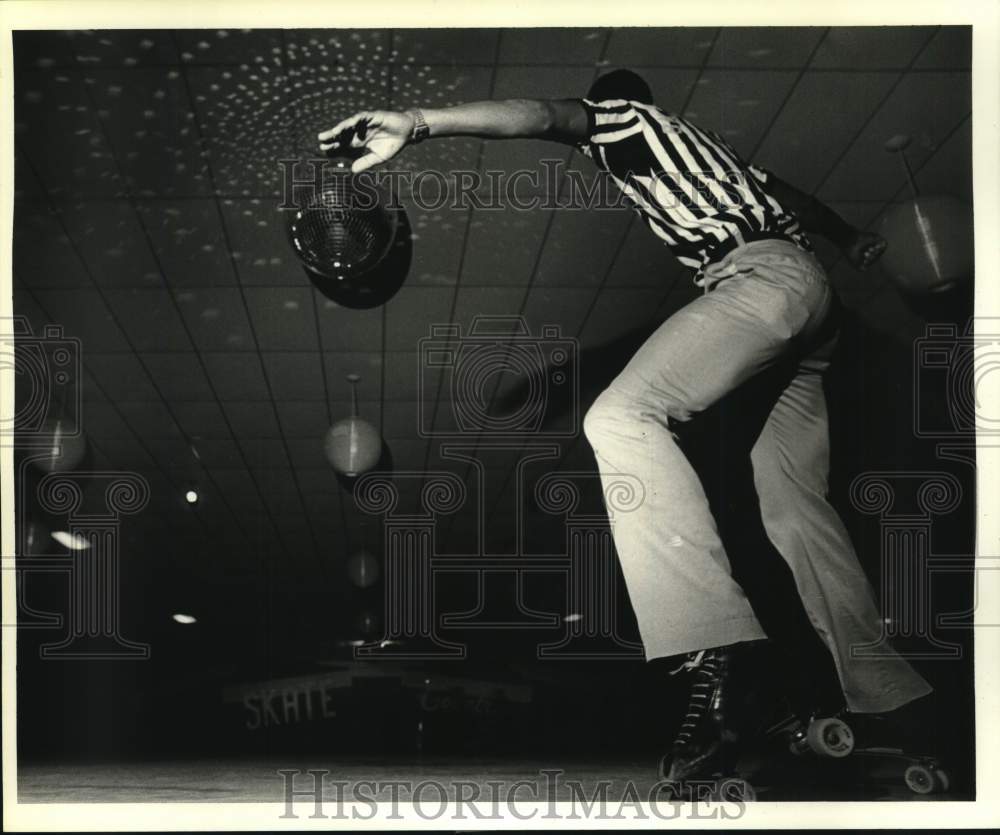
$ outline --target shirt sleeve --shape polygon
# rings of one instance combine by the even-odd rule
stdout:
[[[769,170],[756,165],[750,164],[747,167],[750,172],[761,185],[767,186],[770,182],[772,175]]]
[[[586,114],[587,118],[586,137],[575,145],[576,149],[588,157],[594,158],[591,148],[592,139],[596,126],[596,117],[593,102],[582,98],[578,99]]]

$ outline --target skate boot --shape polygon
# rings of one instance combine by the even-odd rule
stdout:
[[[725,695],[730,657],[729,647],[719,647],[692,653],[682,666],[671,674],[689,669],[692,678],[688,707],[670,750],[661,760],[660,773],[664,780],[674,783],[710,778],[725,773],[724,748],[727,738],[725,726]]]

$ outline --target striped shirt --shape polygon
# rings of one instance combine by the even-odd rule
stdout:
[[[683,118],[650,105],[622,100],[593,101],[580,99],[588,115],[588,137],[577,147],[609,174],[648,225],[682,263],[695,269],[695,283],[704,286],[704,268],[741,243],[768,237],[784,237],[808,252],[813,248],[794,215],[786,210],[766,190],[770,172],[744,162],[736,151],[718,134],[698,127]]]

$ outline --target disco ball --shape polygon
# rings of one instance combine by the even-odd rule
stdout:
[[[366,173],[355,175],[342,162],[331,172],[327,171],[319,189],[312,189],[296,210],[287,213],[288,237],[296,253],[308,270],[335,281],[344,281],[370,270],[383,261],[393,242],[398,222],[396,213],[384,208],[384,196],[378,191],[372,178]]]

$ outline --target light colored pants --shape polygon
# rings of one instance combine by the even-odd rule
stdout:
[[[886,645],[878,658],[851,658],[851,646],[877,643],[883,629],[872,591],[840,518],[827,500],[829,459],[828,418],[822,380],[835,340],[822,338],[820,329],[834,299],[823,269],[811,255],[784,241],[762,240],[739,247],[710,269],[713,276],[727,278],[663,323],[588,411],[583,425],[606,485],[616,473],[639,477],[646,493],[641,506],[612,520],[614,539],[648,659],[767,637],[742,589],[735,580],[702,484],[670,431],[677,421],[687,421],[754,376],[781,361],[797,356],[796,370],[772,408],[750,455],[766,536],[789,565],[809,619],[832,654],[848,708],[856,712],[886,712],[931,691],[929,684]]]

